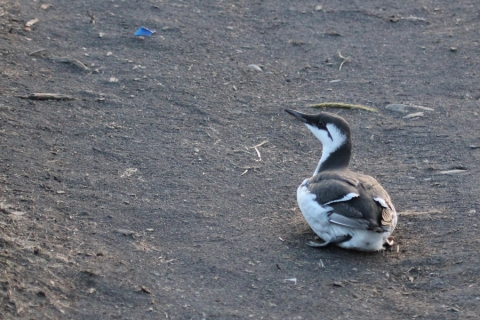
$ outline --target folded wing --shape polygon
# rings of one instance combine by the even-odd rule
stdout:
[[[378,232],[383,232],[388,231],[391,224],[393,206],[387,194],[374,178],[359,174],[354,176],[347,173],[328,172],[324,174],[321,173],[311,179],[308,186],[309,191],[316,195],[316,201],[323,207],[327,206],[331,208],[329,214],[329,222],[335,224],[356,229],[370,230]]]

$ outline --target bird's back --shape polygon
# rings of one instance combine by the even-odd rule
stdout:
[[[391,227],[386,224],[387,221],[382,223],[382,216],[385,216],[384,210],[396,211],[388,194],[378,182],[373,177],[348,170],[342,170],[340,171],[331,171],[321,172],[309,179],[308,187],[308,191],[315,195],[315,200],[322,206],[328,206],[332,208],[332,212],[345,218],[354,221],[368,230],[379,232],[387,231]]]

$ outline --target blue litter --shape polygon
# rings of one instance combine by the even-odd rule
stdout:
[[[134,36],[147,36],[147,37],[152,35],[153,34],[157,32],[154,30],[150,30],[146,28],[142,27],[140,27],[134,34]]]

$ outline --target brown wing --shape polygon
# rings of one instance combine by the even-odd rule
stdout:
[[[323,206],[329,205],[333,209],[329,216],[330,222],[348,227],[384,232],[392,225],[393,221],[392,210],[395,210],[387,193],[373,177],[348,171],[333,172],[321,173],[310,179],[308,187],[309,191],[316,195],[316,201]]]

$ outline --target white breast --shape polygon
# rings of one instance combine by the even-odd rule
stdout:
[[[331,237],[330,234],[330,230],[332,226],[328,220],[328,212],[332,210],[332,208],[328,206],[323,207],[315,200],[316,196],[308,191],[308,187],[306,186],[307,178],[299,187],[297,190],[297,201],[301,211],[308,224],[309,224],[313,231],[325,241],[330,241]]]

